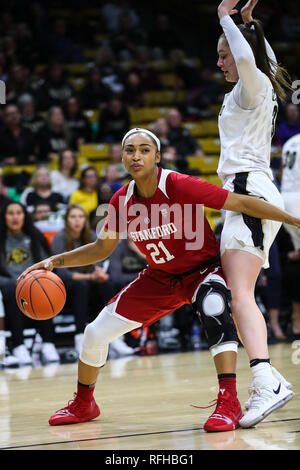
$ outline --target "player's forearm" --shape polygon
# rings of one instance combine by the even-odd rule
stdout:
[[[55,255],[51,256],[50,259],[52,262],[54,268],[73,267],[89,265],[105,259],[106,255],[105,253],[102,253],[102,250],[98,248],[96,242],[93,242],[70,251]]]
[[[289,224],[294,225],[295,219],[292,215],[277,207],[267,202],[252,196],[241,196],[242,202],[241,212],[253,217],[272,220],[282,222]]]

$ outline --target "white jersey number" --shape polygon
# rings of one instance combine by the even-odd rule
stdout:
[[[150,254],[153,260],[156,264],[161,264],[171,260],[175,258],[175,256],[170,253],[167,249],[162,241],[160,241],[157,245],[153,243],[150,243],[146,245],[147,250],[154,250],[150,252]],[[163,254],[165,256],[160,256]]]

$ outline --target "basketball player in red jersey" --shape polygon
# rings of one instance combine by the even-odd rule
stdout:
[[[116,338],[136,328],[153,323],[184,304],[191,304],[197,312],[206,334],[218,376],[220,389],[215,410],[203,426],[206,431],[225,431],[235,429],[243,414],[236,393],[236,362],[238,338],[230,313],[230,293],[227,288],[219,261],[219,245],[203,213],[203,206],[242,212],[252,216],[283,221],[300,227],[300,220],[262,200],[230,192],[194,177],[159,168],[160,154],[160,142],[154,134],[144,129],[131,129],[123,139],[123,164],[133,180],[115,193],[110,202],[106,222],[95,242],[65,253],[51,257],[27,269],[22,276],[34,269],[48,269],[89,265],[110,256],[125,230],[147,259],[148,266],[137,278],[123,289],[108,303],[95,320],[86,327],[79,361],[77,391],[74,400],[49,418],[50,425],[72,424],[91,420],[101,414],[93,395],[99,370],[106,362],[109,343]]]

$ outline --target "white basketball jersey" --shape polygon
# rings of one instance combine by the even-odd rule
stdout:
[[[266,85],[266,94],[262,102],[255,109],[242,109],[236,102],[235,95],[238,91],[239,83],[235,85],[232,91],[225,95],[219,116],[219,129],[221,145],[221,153],[217,172],[223,182],[231,175],[238,173],[259,170],[266,171],[273,180],[270,166],[271,141],[274,131],[274,126],[277,114],[278,106],[275,92],[271,83],[268,77],[264,74]]]
[[[297,134],[286,141],[282,149],[282,165],[283,169],[282,171],[281,192],[300,192],[300,134]]]

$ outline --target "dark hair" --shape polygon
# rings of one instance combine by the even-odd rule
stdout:
[[[82,230],[80,234],[80,242],[81,246],[88,244],[92,242],[92,233],[90,227],[89,219],[88,215],[82,206],[75,203],[68,206],[64,217],[65,223],[66,247],[66,251],[72,251],[75,247],[74,241],[72,237],[70,228],[68,224],[68,217],[70,213],[73,209],[77,209],[83,212],[86,218],[85,223]],[[82,266],[81,271],[84,272],[91,272],[94,265]]]
[[[84,179],[86,175],[86,174],[89,170],[93,170],[96,174],[98,179],[98,173],[96,168],[92,166],[87,166],[89,167],[84,168],[81,173],[80,178],[80,182],[79,189],[83,189],[84,187]]]
[[[72,176],[72,178],[77,171],[78,167],[78,162],[77,157],[75,153],[72,149],[67,148],[65,149],[59,153],[58,166],[59,170],[63,169],[62,168],[63,158],[63,154],[68,151],[72,153],[74,164],[73,168],[71,169],[70,176]]]
[[[82,206],[78,204],[75,203],[73,204],[68,205],[64,218],[65,222],[66,244],[66,250],[69,251],[73,250],[75,248],[74,241],[71,235],[71,231],[68,224],[68,217],[71,211],[75,209],[82,211],[86,218],[85,223],[80,235],[80,239],[81,245],[85,245],[89,243],[91,243],[92,239],[91,235],[91,231],[89,222],[88,215]]]
[[[148,136],[151,141],[152,141],[156,148],[156,152],[159,152],[158,147],[156,142],[152,136],[145,132],[144,133],[147,137]],[[126,143],[127,138],[138,133],[142,133],[144,132],[142,130],[138,130],[135,132],[133,132],[126,138],[124,142],[123,147],[125,146],[125,141]]]
[[[276,94],[281,101],[284,101],[288,90],[292,90],[290,83],[290,77],[286,69],[274,61],[268,56],[266,48],[264,32],[262,24],[259,20],[254,20],[249,23],[237,25],[237,26],[249,44],[253,52],[257,67],[268,76],[272,84]],[[224,32],[221,37],[226,39]]]
[[[22,228],[22,232],[30,237],[31,241],[31,249],[32,257],[34,262],[39,262],[43,258],[42,253],[42,248],[50,257],[51,251],[47,241],[43,234],[34,226],[31,216],[27,211],[24,205],[19,202],[13,201],[8,201],[2,208],[0,212],[0,252],[5,253],[5,244],[7,236],[7,227],[5,218],[7,210],[10,205],[15,204],[19,205],[22,209],[24,214],[24,223]]]

